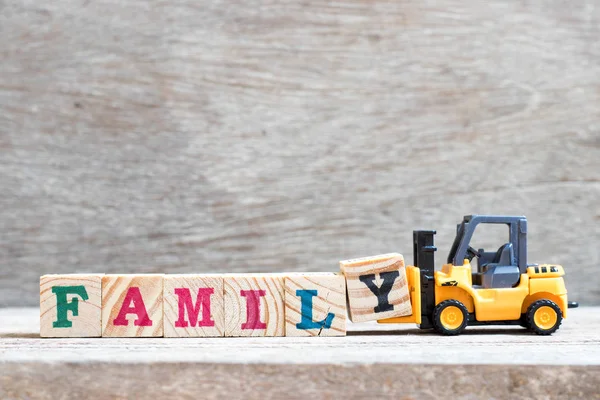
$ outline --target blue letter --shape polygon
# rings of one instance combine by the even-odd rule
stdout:
[[[325,319],[321,321],[313,321],[313,297],[318,295],[317,290],[297,290],[295,294],[301,298],[301,322],[296,324],[296,329],[330,329],[335,313],[328,313]]]

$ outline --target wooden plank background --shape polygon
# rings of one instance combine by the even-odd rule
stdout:
[[[572,297],[587,304],[600,304],[600,205],[600,8],[595,0],[552,1],[464,0],[215,1],[59,0],[51,2],[0,0],[0,306],[38,304],[38,275],[53,272],[336,271],[340,259],[397,251],[412,261],[412,229],[437,228],[437,265],[443,264],[461,215],[475,213],[526,214],[530,223],[530,261],[563,263]]]

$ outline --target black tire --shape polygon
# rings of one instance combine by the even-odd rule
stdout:
[[[457,335],[463,332],[467,326],[468,320],[468,310],[460,301],[454,300],[444,300],[435,307],[433,314],[433,324],[434,328],[438,333],[449,336],[453,335]],[[462,316],[462,323],[459,319],[456,326],[448,326],[443,314],[444,310],[450,307],[456,307]]]
[[[529,329],[539,335],[550,335],[556,331],[560,327],[562,320],[562,312],[560,308],[557,304],[549,300],[544,299],[536,301],[529,306],[526,313],[526,319]],[[536,319],[536,313],[543,307],[548,307],[539,312],[547,311],[547,314],[551,309],[554,313],[543,315]],[[548,322],[545,326],[541,320],[545,317],[549,318]]]

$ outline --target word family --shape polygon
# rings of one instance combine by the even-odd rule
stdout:
[[[45,337],[195,337],[284,336],[344,336],[346,332],[346,314],[355,322],[408,315],[412,313],[402,255],[396,253],[340,262],[341,273],[222,274],[132,274],[83,274],[45,275],[40,278],[40,336]]]

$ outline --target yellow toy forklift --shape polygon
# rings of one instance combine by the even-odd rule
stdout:
[[[434,329],[443,335],[457,335],[463,332],[468,325],[520,325],[540,335],[550,335],[558,329],[569,307],[577,307],[577,303],[567,301],[567,292],[563,277],[563,266],[550,264],[527,264],[527,219],[523,216],[494,216],[472,215],[465,217],[457,227],[457,232],[446,263],[440,271],[434,271],[434,231],[421,230],[413,232],[414,266],[408,266],[406,270],[413,312],[410,316],[391,318],[377,321],[381,323],[417,323],[421,329]],[[509,241],[503,244],[495,251],[489,252],[482,249],[477,250],[469,245],[477,227],[482,224],[506,224],[509,231]],[[471,261],[477,256],[477,270],[472,272]]]

